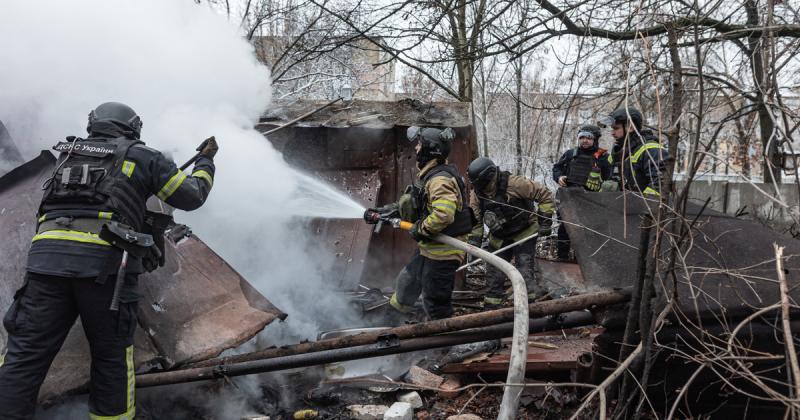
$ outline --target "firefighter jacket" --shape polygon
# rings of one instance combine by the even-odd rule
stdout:
[[[580,186],[587,190],[591,190],[587,187],[586,182],[590,176],[596,175],[600,177],[600,182],[609,180],[611,176],[611,166],[608,161],[608,152],[604,149],[596,147],[589,149],[583,149],[579,147],[575,147],[566,151],[554,165],[552,170],[553,180],[557,182],[561,176],[567,176],[567,186]]]
[[[656,136],[650,130],[642,130],[642,136],[633,132],[628,139],[629,145],[621,146],[616,144],[608,156],[608,162],[612,167],[613,173],[612,177],[616,177],[620,183],[620,189],[635,191],[660,197],[661,181],[661,175],[665,169],[665,165],[668,159],[668,151],[661,144]]]
[[[29,252],[27,269],[34,273],[67,277],[93,277],[102,273],[112,255],[112,246],[98,236],[99,230],[106,221],[118,221],[138,230],[142,228],[147,199],[153,195],[175,208],[194,211],[204,203],[213,185],[215,168],[213,161],[205,156],[198,158],[190,175],[180,171],[174,163],[160,152],[136,140],[90,137],[86,139],[69,138],[54,147],[60,154],[52,178],[48,180],[38,216],[37,231]],[[132,273],[142,272],[141,261],[129,261],[128,271]],[[69,147],[73,153],[68,156]]]
[[[419,178],[426,181],[421,187],[424,199],[419,201],[420,227],[422,233],[429,236],[445,232],[446,229],[464,215],[465,205],[463,188],[453,174],[440,169],[440,164],[435,160],[431,160],[420,169]],[[423,239],[418,244],[421,255],[434,260],[450,260],[463,261],[466,252],[432,240]],[[464,242],[470,227],[467,221],[467,226],[462,233],[457,232],[451,235]],[[434,176],[428,176],[430,172]]]
[[[531,235],[538,231],[538,219],[550,218],[555,210],[552,192],[544,185],[526,178],[504,172],[500,172],[487,188],[478,195],[475,190],[471,191],[469,204],[475,216],[476,222],[470,235],[474,238],[483,238],[484,222],[489,228],[490,233],[489,240],[493,247],[498,248],[503,241],[515,241]],[[489,218],[499,219],[499,225],[493,226],[495,222]],[[538,208],[534,210],[534,203]]]

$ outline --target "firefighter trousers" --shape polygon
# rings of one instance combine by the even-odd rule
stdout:
[[[452,299],[452,294],[454,287],[456,270],[460,262],[453,260],[434,260],[423,256],[417,251],[412,259],[401,271],[396,280],[396,290],[390,303],[397,309],[402,311],[412,309],[421,293],[423,297],[423,307],[429,319],[440,319],[449,317],[453,314]]]
[[[90,419],[133,419],[135,415],[133,337],[137,322],[137,310],[136,275],[128,275],[121,293],[119,311],[109,310],[116,278],[112,275],[102,284],[98,284],[95,278],[70,278],[37,274],[28,272],[23,287],[16,292],[13,303],[2,321],[8,333],[7,351],[0,370],[0,411],[3,419],[31,419],[35,412],[38,392],[51,364],[79,315],[90,347],[91,357],[89,415]]]
[[[544,290],[538,281],[535,270],[536,238],[534,238],[500,253],[497,255],[507,261],[513,260],[514,265],[523,277],[525,281],[529,297],[537,297],[543,294]],[[497,268],[487,263],[486,279],[489,289],[485,298],[486,303],[499,304],[506,298],[506,275]],[[490,246],[489,252],[494,253],[498,248]],[[501,247],[509,245],[510,243],[503,243]]]

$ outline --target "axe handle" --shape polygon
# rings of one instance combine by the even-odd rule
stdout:
[[[201,154],[202,153],[198,152],[190,159],[182,165],[179,169],[182,171],[183,171],[196,161],[201,155]]]

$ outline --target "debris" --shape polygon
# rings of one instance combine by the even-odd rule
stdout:
[[[420,408],[423,406],[423,402],[419,394],[415,391],[408,392],[398,395],[398,401],[402,402],[406,402],[410,404],[414,409]]]
[[[315,410],[309,409],[303,409],[305,410],[300,410],[295,412],[293,415],[293,419],[297,420],[308,419],[316,418],[317,417],[319,413]]]
[[[258,414],[254,415],[248,415],[241,418],[241,420],[270,420],[270,418],[271,417],[263,415]]]
[[[447,417],[447,420],[481,420],[483,419],[479,416],[472,414],[460,414],[462,415],[458,415]]]
[[[430,413],[426,410],[421,410],[416,413],[416,419],[419,420],[427,420],[429,417],[430,419]]]
[[[383,419],[386,420],[411,420],[413,417],[413,409],[410,403],[403,402],[396,402],[385,412]]]
[[[439,393],[442,397],[449,398],[454,398],[458,396],[461,391],[457,389],[461,387],[461,381],[456,377],[449,377],[440,385],[440,389]]]
[[[421,387],[437,388],[446,380],[440,376],[430,372],[417,366],[412,366],[405,378],[407,382],[408,382]]]
[[[462,363],[467,364],[477,362],[487,361],[490,357],[492,353],[479,353],[464,359]]]
[[[351,405],[346,408],[349,410],[351,418],[358,420],[379,420],[383,419],[385,414],[389,409],[389,407],[385,405]]]
[[[436,372],[440,371],[442,367],[448,364],[462,362],[467,358],[476,354],[486,352],[492,352],[500,347],[500,340],[489,340],[480,342],[464,344],[451,347],[451,350],[436,363],[433,368],[435,373]]]
[[[578,365],[577,360],[582,354],[592,351],[592,343],[595,337],[604,330],[600,329],[590,330],[588,337],[583,329],[578,330],[570,329],[557,332],[540,333],[531,335],[528,341],[528,350],[526,371],[531,372],[544,372],[567,371],[576,369]],[[508,371],[509,354],[507,348],[496,352],[487,358],[480,360],[472,360],[468,362],[452,363],[442,367],[442,373],[470,374],[481,373],[501,373]]]
[[[534,347],[545,349],[557,349],[560,348],[556,345],[550,343],[537,341],[529,341],[528,344],[529,346]]]

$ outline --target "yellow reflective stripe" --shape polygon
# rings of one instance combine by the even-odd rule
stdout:
[[[157,194],[158,198],[164,201],[168,199],[180,186],[186,178],[186,174],[179,170],[175,175],[171,177],[168,181],[163,187]]]
[[[98,218],[101,219],[111,220],[113,213],[111,212],[101,212],[103,211],[99,212]]]
[[[660,193],[649,186],[645,188],[643,192],[645,194],[649,194],[653,195],[660,196]]]
[[[6,355],[2,354],[4,355],[0,355],[0,368],[4,363],[4,356]]]
[[[40,222],[40,223],[46,220],[47,215],[45,214],[38,218],[38,222]]]
[[[103,240],[96,234],[84,232],[67,230],[51,230],[35,235],[31,241],[34,242],[44,239],[68,240],[85,243],[92,243],[94,244],[110,246],[110,243]]]
[[[437,256],[463,255],[465,252],[457,249],[441,250],[436,250],[426,249],[426,253],[427,252],[432,255]]]
[[[193,173],[192,172],[192,177],[200,178],[208,182],[209,186],[212,187],[213,185],[213,178],[207,171],[203,170],[200,170]]]
[[[415,308],[412,306],[408,306],[401,303],[397,300],[397,296],[395,292],[391,298],[389,302],[390,305],[397,310],[404,313],[412,312]]]
[[[89,415],[90,420],[134,420],[135,416],[135,408],[133,408],[128,411],[119,415],[111,416],[101,416],[90,412]]]
[[[550,203],[543,203],[538,206],[540,213],[551,214],[554,212],[554,205]]]
[[[123,162],[122,169],[122,173],[128,177],[130,178],[132,175],[135,169],[135,162],[131,162],[131,161],[126,160]]]
[[[135,413],[135,375],[134,360],[133,353],[134,349],[133,345],[126,348],[127,383],[127,412],[131,413]]]
[[[457,210],[457,205],[456,203],[449,200],[439,199],[441,200],[436,200],[432,202],[432,206],[435,207],[448,209]]]
[[[660,143],[648,142],[642,146],[635,152],[631,158],[631,163],[637,163],[638,161],[646,150],[654,149],[658,148],[659,149],[662,147]]]
[[[503,298],[485,297],[484,298],[484,302],[489,304],[498,305],[502,304],[504,300]]]

